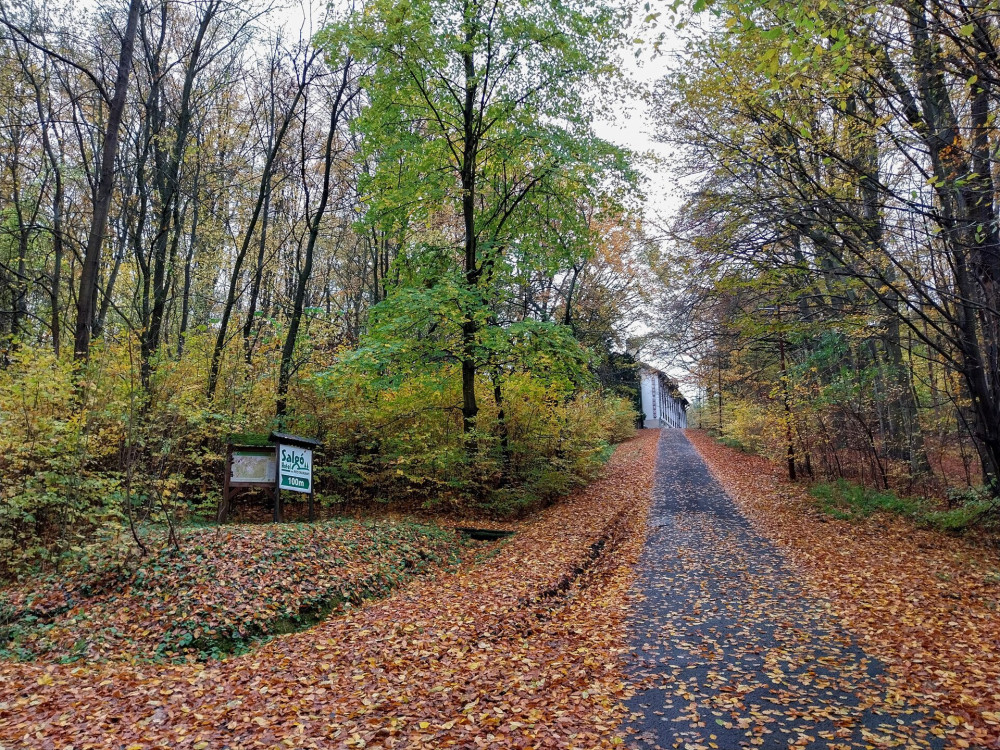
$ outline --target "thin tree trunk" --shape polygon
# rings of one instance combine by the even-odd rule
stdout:
[[[267,154],[254,207],[242,242],[235,260],[212,355],[207,390],[209,400],[213,399],[217,388],[222,357],[228,335],[228,326],[235,306],[242,267],[252,241],[270,183],[274,162],[297,107],[309,82],[308,72],[319,53],[317,49],[305,62],[300,80],[291,103],[284,116],[281,125]]]
[[[331,191],[331,180],[335,153],[334,147],[339,121],[347,104],[356,95],[357,90],[350,92],[352,62],[349,57],[344,64],[341,82],[332,107],[325,147],[323,180],[319,203],[309,225],[309,234],[302,267],[299,273],[294,296],[293,309],[281,355],[276,403],[276,414],[280,421],[287,414],[287,394],[291,376],[294,351],[303,313],[307,287],[312,271],[315,247]]]
[[[464,134],[461,173],[464,238],[465,281],[470,290],[477,286],[479,277],[477,239],[475,220],[477,141],[476,135],[475,112],[478,86],[476,81],[473,54],[469,51],[463,53],[465,81],[465,94],[463,106],[463,126]],[[477,370],[476,351],[476,342],[478,327],[474,309],[466,309],[462,329],[462,363],[463,431],[467,435],[474,429],[478,410],[475,391]],[[466,41],[470,47],[474,37],[474,30],[470,27],[466,32]],[[469,295],[474,299],[476,294]]]
[[[93,214],[84,257],[77,302],[77,316],[74,339],[74,357],[79,360],[87,360],[89,355],[101,252],[112,195],[114,176],[114,164],[119,142],[119,131],[125,108],[129,75],[131,68],[141,0],[130,0],[127,22],[118,63],[114,93],[109,105],[108,122],[103,143],[99,178],[93,204]]]
[[[153,244],[152,273],[152,304],[149,320],[142,338],[140,370],[144,387],[148,386],[151,373],[151,359],[161,344],[166,307],[181,230],[179,204],[181,167],[192,121],[192,95],[195,79],[199,71],[204,40],[219,7],[218,3],[212,2],[206,8],[199,24],[186,67],[172,149],[168,155],[159,148],[158,139],[154,140],[154,154],[156,165],[156,180],[159,197],[159,227]],[[164,9],[161,23],[167,23]],[[159,71],[151,71],[158,77]],[[157,134],[162,129],[153,129]]]
[[[42,146],[53,175],[52,216],[53,268],[51,275],[49,295],[50,305],[49,327],[52,338],[53,353],[58,359],[60,352],[60,324],[59,295],[61,283],[61,272],[64,252],[63,219],[64,192],[61,161],[56,154],[51,141],[50,130],[54,116],[51,99],[47,99],[47,106],[43,106],[44,94],[38,79],[22,57],[22,70],[29,79],[35,91],[37,111],[40,125]]]
[[[253,347],[253,333],[258,301],[263,274],[266,250],[266,244],[270,210],[270,201],[271,191],[269,186],[265,194],[264,205],[262,211],[261,230],[258,248],[258,255],[251,284],[250,297],[248,304],[247,316],[243,328],[243,341],[245,362],[248,366],[252,363]]]
[[[189,323],[192,265],[197,245],[199,219],[200,215],[200,202],[198,194],[201,164],[199,160],[194,173],[192,220],[187,253],[185,259],[181,305],[181,317],[176,354],[178,361],[182,356]]]

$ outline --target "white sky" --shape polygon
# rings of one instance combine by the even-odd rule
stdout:
[[[627,148],[638,154],[651,156],[654,161],[643,160],[639,168],[648,181],[643,187],[646,197],[646,219],[661,222],[672,216],[680,202],[675,188],[677,180],[671,172],[670,148],[654,139],[654,125],[649,106],[640,95],[625,91],[615,106],[611,116],[598,118],[595,122],[595,130],[598,136],[608,141]],[[651,59],[645,54],[640,62],[631,54],[626,51],[623,61],[623,72],[647,91],[666,73],[667,61],[665,57]]]

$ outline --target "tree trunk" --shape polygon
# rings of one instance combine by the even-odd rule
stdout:
[[[192,265],[197,245],[197,236],[200,214],[200,203],[198,192],[201,165],[200,158],[195,170],[193,189],[194,203],[192,209],[192,220],[187,251],[185,259],[181,305],[181,316],[176,355],[178,360],[182,357],[185,340],[189,324]]]
[[[465,80],[465,96],[463,106],[463,121],[464,137],[461,170],[463,224],[464,228],[464,250],[465,282],[471,293],[466,303],[470,308],[466,310],[461,330],[462,336],[462,398],[463,430],[467,435],[474,429],[478,410],[475,391],[477,370],[476,345],[478,326],[474,308],[479,275],[475,217],[477,142],[476,135],[475,110],[477,95],[474,61],[471,51],[463,53]],[[470,27],[466,32],[466,40],[470,47],[474,37],[474,30]]]
[[[130,0],[127,22],[118,63],[114,94],[109,104],[108,118],[102,150],[99,178],[94,198],[92,219],[84,256],[77,301],[77,316],[74,339],[74,355],[77,360],[87,360],[89,355],[101,252],[112,195],[114,176],[114,163],[118,148],[119,130],[125,107],[129,74],[131,69],[135,38],[141,2],[137,0]]]
[[[294,94],[293,99],[285,113],[280,127],[274,137],[272,145],[268,151],[262,173],[255,204],[231,273],[227,293],[212,355],[207,390],[209,400],[213,399],[218,385],[222,356],[228,335],[228,326],[235,306],[242,267],[252,241],[270,183],[274,163],[285,135],[293,119],[298,105],[309,82],[308,72],[319,53],[317,49],[304,63],[301,78]]]
[[[269,185],[264,198],[264,203],[262,211],[261,230],[258,248],[258,255],[251,284],[250,297],[248,304],[247,315],[243,328],[243,342],[245,363],[249,366],[252,362],[253,348],[253,335],[255,319],[262,280],[265,260],[267,235],[270,209],[270,199],[271,191]]]
[[[281,421],[287,415],[287,394],[292,372],[294,350],[301,322],[308,283],[312,272],[314,252],[321,225],[330,196],[334,155],[334,146],[339,122],[346,104],[356,95],[357,91],[349,92],[352,63],[349,57],[343,67],[341,82],[331,109],[329,128],[325,144],[323,180],[319,203],[309,223],[309,234],[302,267],[299,273],[294,297],[292,314],[282,350],[276,404],[276,415]]]
[[[153,243],[152,272],[152,304],[148,322],[144,329],[141,344],[141,373],[143,385],[148,387],[151,374],[151,361],[161,343],[167,302],[180,235],[180,174],[192,120],[192,95],[195,79],[199,71],[204,39],[219,7],[216,2],[207,5],[199,23],[186,67],[172,146],[169,152],[161,149],[158,137],[166,127],[160,107],[159,96],[155,102],[160,127],[155,127],[153,146],[156,169],[155,181],[159,198],[158,205],[158,230]],[[151,74],[159,81],[158,59],[154,59]],[[164,2],[161,23],[167,25],[166,6]]]

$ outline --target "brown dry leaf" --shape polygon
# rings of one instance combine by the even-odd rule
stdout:
[[[618,448],[602,478],[540,514],[485,562],[422,578],[387,599],[355,609],[304,632],[279,637],[253,653],[220,662],[161,666],[115,663],[45,668],[37,664],[0,664],[0,746],[39,747],[185,746],[197,741],[213,747],[270,747],[289,739],[294,747],[543,747],[592,748],[619,745],[610,729],[620,721],[626,597],[643,537],[658,433],[650,430]],[[51,684],[38,685],[43,674],[51,675]]]
[[[818,515],[804,487],[782,479],[780,469],[764,459],[720,445],[702,432],[689,429],[687,435],[721,483],[756,529],[781,547],[815,595],[829,599],[845,627],[854,634],[865,651],[881,660],[887,667],[899,701],[937,709],[937,718],[951,747],[998,748],[1000,703],[1000,589],[990,583],[996,557],[970,541],[919,528],[898,518],[882,516],[860,521],[840,521]]]

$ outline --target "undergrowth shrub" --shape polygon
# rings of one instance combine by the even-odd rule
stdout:
[[[121,526],[121,509],[114,501],[120,486],[120,476],[104,470],[115,456],[121,428],[114,417],[116,394],[112,393],[105,408],[93,413],[76,407],[77,400],[87,398],[87,392],[96,389],[100,383],[90,379],[77,388],[72,365],[47,353],[23,348],[0,377],[0,563],[0,575],[8,575],[33,561],[57,566],[66,557],[80,552],[95,535]]]
[[[740,401],[732,410],[723,426],[721,438],[727,445],[749,453],[757,453],[771,456],[777,452],[780,441],[779,431],[783,428],[776,414],[757,404],[750,401]]]
[[[498,516],[512,515],[566,492],[591,478],[606,459],[606,447],[633,435],[636,413],[627,399],[595,393],[574,393],[572,388],[524,373],[512,374],[501,383],[499,404],[492,383],[481,383],[476,431],[463,435],[458,373],[449,369],[434,376],[411,376],[392,383],[360,377],[347,366],[333,369],[314,381],[323,394],[325,407],[318,417],[324,431],[324,466],[320,470],[322,477],[338,494],[361,499],[408,499],[425,507],[481,509]]]
[[[988,486],[980,486],[965,488],[951,488],[948,493],[948,509],[928,512],[928,521],[941,530],[954,533],[960,533],[975,527],[980,527],[992,532],[1000,531],[1000,505]]]
[[[841,479],[834,482],[816,484],[809,490],[819,508],[829,515],[842,520],[859,520],[880,512],[906,517],[919,525],[949,533],[963,533],[974,527],[996,528],[995,515],[997,507],[986,491],[959,492],[960,499],[952,498],[952,507],[945,509],[936,508],[931,501],[922,498],[902,497],[891,491],[878,491]]]
[[[135,525],[175,523],[215,507],[221,485],[223,437],[229,430],[260,421],[253,411],[267,402],[244,398],[238,413],[223,414],[207,406],[204,394],[204,370],[186,360],[160,362],[148,390],[140,388],[135,340],[108,340],[96,344],[86,365],[76,364],[71,357],[58,358],[45,349],[20,348],[0,374],[0,579],[20,575],[39,567],[56,569],[66,563],[85,563],[94,547],[139,546],[132,529]],[[197,352],[197,337],[191,340]]]
[[[632,399],[619,396],[609,395],[603,397],[600,402],[601,413],[599,418],[601,427],[606,433],[605,440],[611,444],[620,443],[635,435],[636,415],[636,410]]]
[[[627,398],[602,394],[588,377],[583,357],[567,368],[537,344],[523,361],[513,357],[503,371],[483,369],[477,387],[480,411],[473,433],[463,434],[459,369],[452,362],[401,371],[367,359],[366,351],[313,348],[311,359],[300,366],[289,394],[289,416],[279,425],[273,417],[279,337],[262,338],[252,365],[246,364],[238,342],[224,354],[217,396],[209,402],[204,388],[214,333],[203,327],[187,336],[183,358],[161,353],[146,388],[139,381],[137,340],[108,338],[96,344],[89,364],[81,366],[38,349],[20,349],[0,372],[0,580],[70,563],[83,565],[95,549],[118,551],[112,556],[129,564],[147,551],[141,528],[162,526],[171,544],[178,545],[177,524],[214,520],[222,487],[226,437],[241,433],[266,434],[275,427],[322,439],[316,460],[316,486],[321,506],[332,511],[348,511],[359,503],[388,503],[509,516],[548,501],[593,477],[608,456],[608,447],[632,435],[637,414]]]

